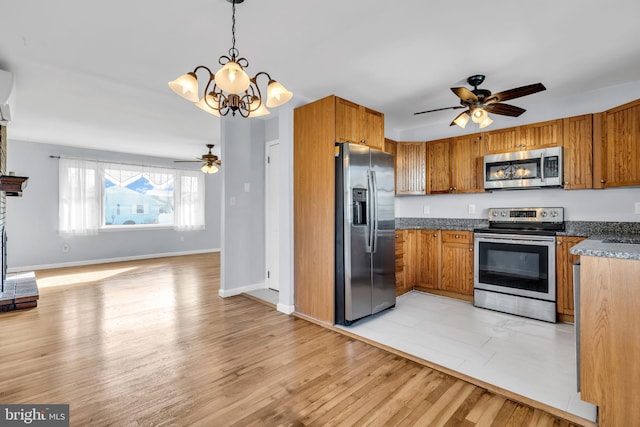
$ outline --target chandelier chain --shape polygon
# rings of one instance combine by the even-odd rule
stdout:
[[[236,44],[235,28],[236,24],[235,13],[235,1],[233,1],[232,4],[232,49],[234,52],[237,51],[235,46]]]

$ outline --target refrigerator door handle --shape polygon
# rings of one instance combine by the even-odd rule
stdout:
[[[378,228],[378,219],[379,215],[378,210],[378,199],[377,180],[375,171],[371,171],[372,195],[372,226],[371,224],[372,231],[372,253],[375,253],[377,250]]]
[[[373,244],[374,244],[373,238],[374,236],[374,212],[373,185],[373,176],[371,171],[367,171],[367,192],[368,196],[367,205],[367,232],[366,252],[370,253],[374,252]]]

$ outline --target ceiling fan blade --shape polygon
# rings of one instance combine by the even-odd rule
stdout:
[[[477,102],[478,100],[477,96],[471,91],[468,89],[464,87],[457,87],[455,88],[451,88],[451,89],[462,101],[467,102]]]
[[[465,114],[470,114],[470,110],[465,110],[465,111],[456,116],[452,122],[451,122],[450,126],[452,126],[456,125],[455,121],[461,116]],[[466,126],[466,123],[465,124]]]
[[[416,115],[433,112],[445,110],[454,109],[467,108],[463,106],[454,106],[452,107],[447,107],[435,109],[424,111],[414,113],[414,115]]]
[[[193,162],[202,163],[202,160],[174,160],[175,163],[184,163]]]
[[[541,82],[533,84],[516,88],[493,94],[485,101],[489,103],[492,102],[500,102],[509,100],[533,94],[547,89]]]
[[[520,115],[526,111],[525,109],[515,106],[507,104],[499,103],[492,103],[494,104],[489,104],[484,107],[488,113],[503,115],[516,117]]]

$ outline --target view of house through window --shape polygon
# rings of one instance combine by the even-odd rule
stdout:
[[[143,171],[123,166],[116,168],[104,168],[104,226],[141,225],[155,224],[174,225],[174,174],[147,170]]]
[[[59,169],[59,235],[95,235],[102,229],[132,229],[136,227],[171,227],[177,230],[200,230],[205,228],[205,183],[203,172],[159,167],[100,162],[91,160],[60,158]]]

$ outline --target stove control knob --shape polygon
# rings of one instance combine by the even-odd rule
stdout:
[[[542,217],[547,217],[548,213],[547,211],[543,211],[542,213]]]
[[[502,211],[501,214],[502,217],[506,217],[507,216],[507,212],[506,211]]]
[[[558,212],[559,211],[555,210],[553,211],[552,211],[551,215],[553,216],[551,217],[556,217],[558,216]]]
[[[493,211],[492,214],[492,216],[496,217],[497,215],[498,217],[498,212],[497,211]]]

